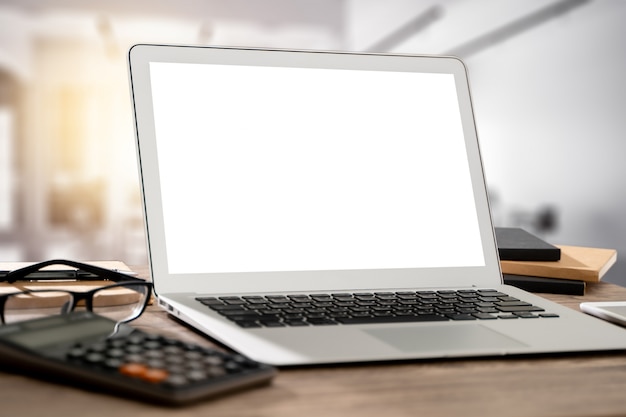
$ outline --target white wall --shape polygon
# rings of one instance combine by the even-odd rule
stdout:
[[[516,212],[532,214],[547,204],[558,209],[558,229],[544,237],[553,243],[614,248],[626,256],[626,2],[619,0],[594,0],[482,51],[463,58],[468,66],[488,184],[496,197],[494,207],[497,225],[510,225]],[[389,11],[376,1],[354,0],[352,6],[351,40],[354,48],[364,48],[429,7],[438,5],[443,15],[430,26],[394,48],[393,52],[424,53],[444,53],[476,37],[555,2],[528,0],[416,1],[394,0],[384,2]],[[618,257],[618,264],[606,275],[607,280],[626,284],[626,260]]]
[[[477,122],[483,150],[488,183],[499,194],[505,210],[532,209],[543,204],[554,204],[559,210],[559,229],[548,238],[556,243],[615,248],[620,254],[626,254],[626,1],[597,0],[588,5],[468,59],[475,101]],[[626,284],[626,259],[622,259],[610,272],[607,279]]]

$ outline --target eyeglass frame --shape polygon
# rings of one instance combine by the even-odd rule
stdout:
[[[75,261],[59,259],[55,259],[29,265],[9,272],[0,277],[0,282],[6,282],[11,284],[17,281],[29,280],[67,280],[69,276],[51,276],[40,278],[40,277],[29,279],[28,275],[38,272],[45,267],[55,265],[64,265],[76,268],[71,278],[78,280],[109,280],[115,282],[129,281],[146,282],[145,280],[138,278],[109,269],[97,266]],[[96,276],[94,277],[86,277],[80,274],[82,272],[87,272]],[[61,271],[50,270],[50,275]]]
[[[23,280],[29,280],[27,276],[47,266],[54,265],[64,265],[73,267],[79,270],[88,272],[95,275],[100,279],[110,280],[116,283],[103,286],[86,291],[79,292],[65,289],[57,289],[25,290],[7,294],[0,294],[0,319],[2,324],[5,324],[5,305],[9,297],[21,294],[41,293],[50,292],[63,292],[72,295],[72,303],[68,306],[66,313],[73,312],[79,301],[85,301],[85,307],[87,311],[93,312],[93,298],[94,294],[105,289],[119,287],[126,287],[134,285],[139,285],[147,287],[147,293],[144,301],[137,313],[134,317],[118,322],[125,323],[134,320],[143,313],[151,298],[153,284],[147,281],[108,269],[95,266],[74,261],[64,260],[49,260],[12,271],[6,274],[0,281],[4,281],[10,283]]]

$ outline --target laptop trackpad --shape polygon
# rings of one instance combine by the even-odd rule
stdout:
[[[402,351],[409,352],[485,350],[497,352],[504,349],[525,346],[523,343],[481,325],[462,325],[456,326],[418,325],[389,328],[384,328],[365,330],[365,332],[390,345]]]

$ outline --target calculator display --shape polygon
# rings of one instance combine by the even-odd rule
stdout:
[[[71,343],[78,340],[92,338],[100,335],[107,336],[113,331],[112,321],[100,319],[95,317],[89,320],[73,321],[66,320],[60,321],[52,321],[49,326],[41,326],[46,322],[42,322],[37,326],[23,326],[22,331],[5,334],[4,339],[29,349],[38,349],[43,347],[65,343]]]

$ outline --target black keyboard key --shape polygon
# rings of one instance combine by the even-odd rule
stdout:
[[[244,305],[248,303],[246,300],[238,299],[234,300],[224,300],[224,304],[229,305]]]
[[[258,328],[263,326],[256,322],[242,321],[236,321],[236,322],[240,327],[245,328]]]
[[[406,311],[401,310],[397,311],[394,311],[394,314],[398,316],[413,316],[416,314],[412,311]]]
[[[308,322],[300,320],[288,320],[284,322],[286,325],[296,327],[300,326],[300,327],[304,326],[308,326],[309,324]]]
[[[200,297],[195,299],[204,305],[210,306],[217,305],[225,305],[222,301],[217,299],[213,297]]]
[[[470,314],[448,314],[447,317],[453,320],[458,321],[476,320],[476,317]]]
[[[532,306],[532,304],[517,300],[515,301],[505,301],[495,302],[496,306]]]
[[[281,302],[287,302],[290,300],[285,296],[277,296],[269,295],[271,296],[266,296],[265,298],[272,301]]]
[[[336,301],[334,304],[335,306],[340,307],[346,307],[356,305],[354,301]]]
[[[237,305],[210,305],[209,307],[214,310],[220,312],[230,310],[240,310],[241,308],[241,306]]]
[[[495,305],[495,303],[493,302],[477,302],[473,304],[478,307],[494,307]]]
[[[421,299],[438,299],[438,297],[436,293],[432,292],[418,292],[417,296]]]
[[[544,309],[540,307],[531,305],[529,306],[498,306],[497,309],[503,312],[508,312],[512,313],[517,312],[525,312],[540,311],[544,311]]]
[[[335,304],[334,303],[330,301],[327,301],[323,302],[315,302],[311,304],[312,307],[317,308],[322,308],[331,307]]]
[[[337,322],[331,319],[325,318],[308,318],[307,320],[309,324],[316,325],[335,325],[338,323]],[[336,319],[339,320],[341,319]]]
[[[248,305],[265,305],[269,303],[270,303],[270,301],[264,298],[260,297],[258,298],[254,298],[246,299]]]
[[[508,295],[501,292],[499,292],[495,290],[477,290],[478,293],[482,296],[499,297],[508,296]]]
[[[284,327],[285,325],[285,324],[279,321],[261,321],[261,325],[262,324],[267,327]]]
[[[291,299],[291,300],[300,302],[305,301],[309,301],[311,300],[309,296],[307,295],[301,295],[295,294],[297,295],[288,295],[287,298]]]
[[[327,318],[327,315],[323,313],[310,313],[312,314],[307,314],[306,317],[308,319],[323,319]]]
[[[281,311],[285,314],[300,314],[306,311],[302,308],[288,308]]]
[[[476,313],[479,311],[475,308],[458,308],[457,306],[457,312],[463,314],[471,314]]]
[[[372,317],[372,313],[370,312],[353,312],[352,314],[351,312],[351,317],[356,317],[354,318],[361,317]]]
[[[309,302],[292,302],[291,305],[294,308],[311,308],[320,307],[316,301],[315,303]],[[319,304],[324,304],[322,303],[321,303]]]
[[[291,306],[291,304],[287,303],[275,303],[273,302],[269,304],[268,303],[267,307],[273,309],[281,309],[290,308]]]
[[[503,295],[498,297],[500,301],[520,301],[520,300],[514,297]]]
[[[239,309],[225,310],[220,313],[221,314],[228,317],[231,316],[247,315],[252,316],[260,316],[258,315],[260,314],[255,311],[251,311],[246,309],[241,308]]]
[[[519,317],[524,318],[539,318],[539,316],[535,314],[528,312],[515,312],[517,313],[512,313]]]
[[[473,316],[481,320],[488,320],[497,319],[497,317],[495,315],[487,313],[474,313]]]

